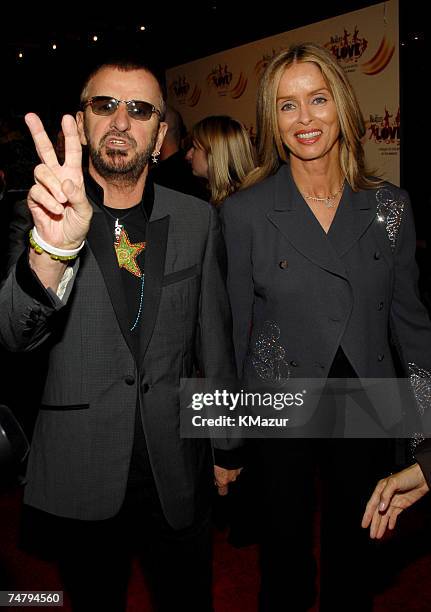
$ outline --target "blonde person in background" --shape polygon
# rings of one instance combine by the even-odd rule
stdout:
[[[210,192],[210,202],[216,207],[220,206],[225,199],[240,189],[246,177],[255,167],[255,157],[253,147],[247,131],[241,123],[231,117],[221,115],[219,116],[209,116],[196,123],[192,130],[192,137],[193,143],[186,156],[191,164],[193,175],[207,179]]]

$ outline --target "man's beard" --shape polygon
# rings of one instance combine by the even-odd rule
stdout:
[[[130,150],[126,151],[119,149],[114,149],[105,148],[105,155],[102,154],[102,149],[107,139],[112,137],[116,137],[127,140],[132,146],[136,146],[136,141],[131,137],[120,133],[110,132],[103,137],[97,148],[93,145],[86,130],[85,129],[88,146],[89,156],[94,168],[99,175],[107,181],[125,186],[134,186],[142,174],[153,152],[157,136],[157,129],[152,135],[150,142],[144,151],[140,152],[135,152],[132,157],[128,157]]]

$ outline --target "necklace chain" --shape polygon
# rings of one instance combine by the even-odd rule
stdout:
[[[341,194],[344,188],[344,180],[339,190],[333,194],[325,197],[320,197],[309,195],[304,194],[304,197],[307,199],[319,202],[323,202],[326,208],[335,208],[335,203],[333,202],[339,194]]]
[[[104,205],[103,209],[111,218],[115,220],[114,231],[115,239],[117,243],[120,237],[121,233],[124,226],[120,221],[122,221],[132,213],[138,206],[134,206],[129,209],[127,213],[120,216],[112,214],[110,210]],[[119,210],[123,211],[128,209],[117,209]]]
[[[124,214],[120,216],[112,214],[110,210],[109,211],[105,205],[103,209],[115,222],[114,228],[115,242],[114,246],[116,250],[119,246],[121,235],[124,229],[124,226],[121,222],[133,212],[138,206],[134,206]],[[138,310],[134,321],[130,329],[131,332],[135,330],[140,320],[143,308],[144,290],[145,280],[145,276],[142,271],[140,274],[141,285],[140,283],[140,293]],[[123,211],[126,209],[117,209]],[[128,240],[127,234],[125,234],[127,238]]]

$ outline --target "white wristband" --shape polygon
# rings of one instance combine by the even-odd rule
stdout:
[[[62,257],[72,257],[77,255],[85,245],[85,239],[78,248],[74,249],[61,249],[53,246],[44,241],[39,235],[35,226],[32,230],[32,235],[33,239],[37,245],[41,247],[46,253]]]

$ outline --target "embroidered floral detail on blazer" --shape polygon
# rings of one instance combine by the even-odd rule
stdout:
[[[410,380],[418,406],[419,412],[422,417],[425,413],[425,412],[430,410],[431,406],[431,372],[419,367],[417,364],[412,362],[408,364],[408,368]]]
[[[418,411],[421,417],[431,409],[431,372],[419,367],[416,363],[410,362],[408,366],[410,381],[415,397],[417,403]],[[418,444],[424,440],[425,436],[421,433],[415,433],[413,437],[410,441],[410,448],[413,455]]]
[[[280,329],[277,323],[272,321],[266,321],[255,342],[251,349],[251,360],[257,374],[263,381],[274,383],[290,377],[290,370],[288,362],[285,358],[286,354],[285,348],[280,344],[279,339],[281,334]]]
[[[397,239],[401,223],[403,210],[405,205],[405,200],[401,198],[397,199],[391,189],[386,187],[378,189],[376,192],[377,208],[377,221],[385,225],[385,228],[393,251],[395,248]]]

